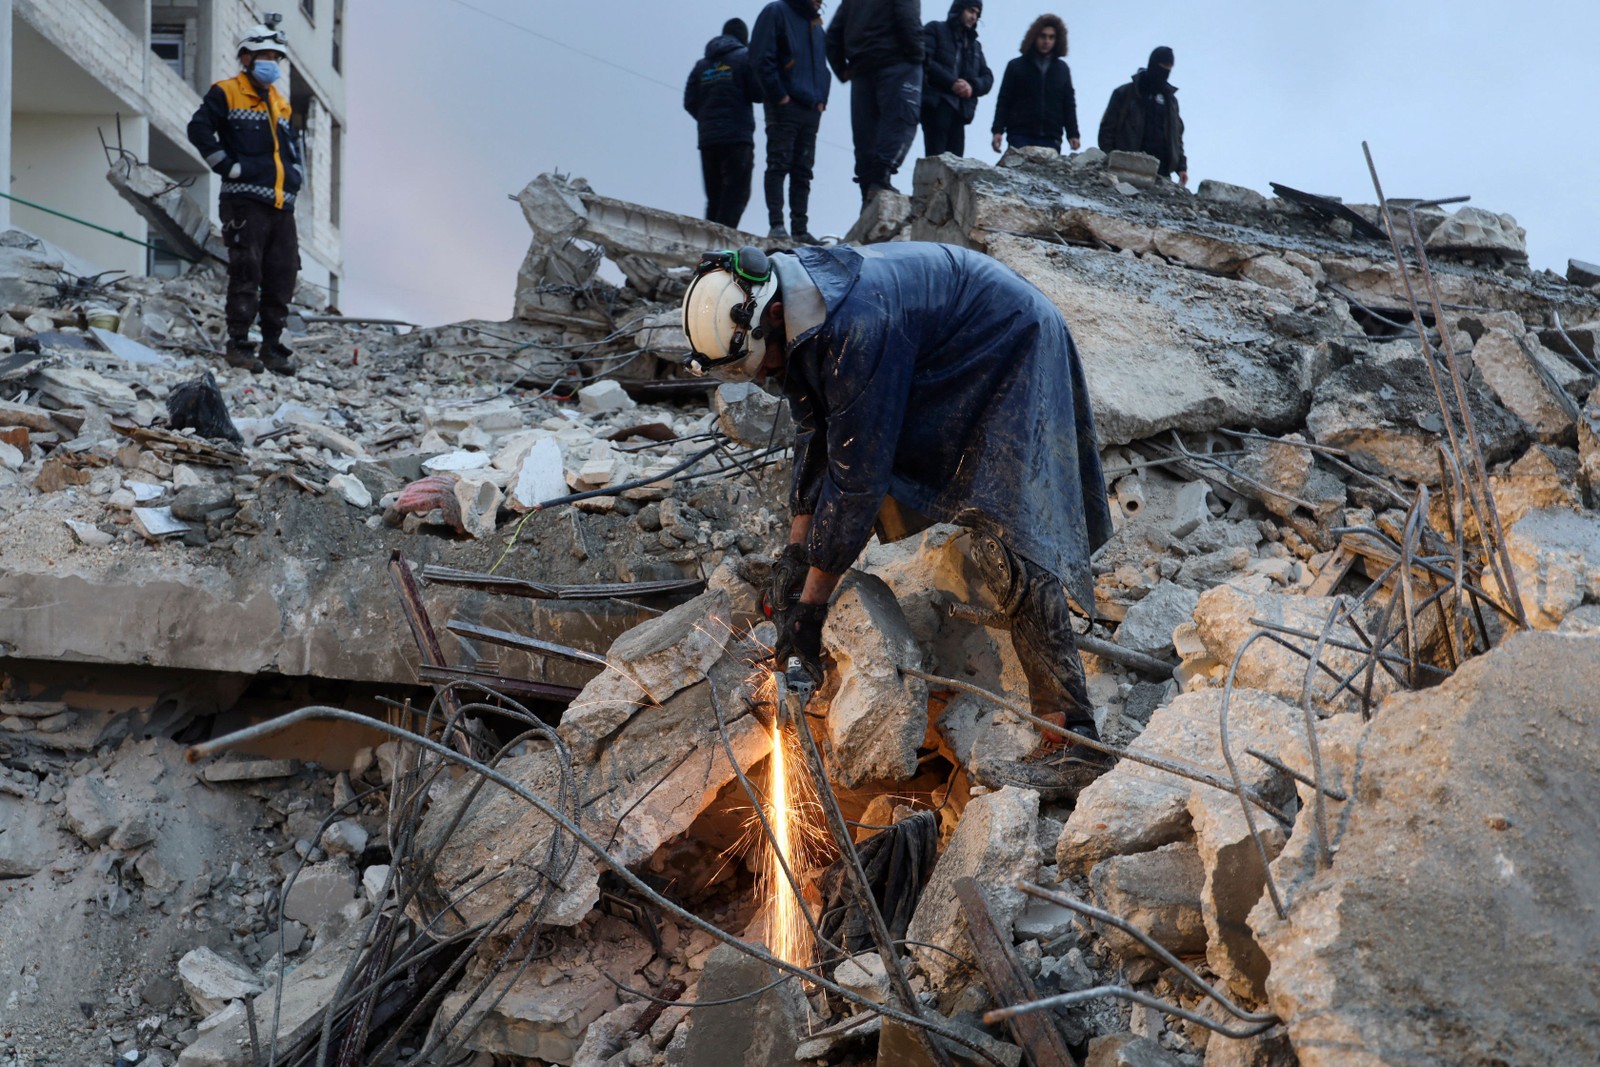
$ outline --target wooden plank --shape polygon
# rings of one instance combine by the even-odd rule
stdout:
[[[973,878],[962,878],[955,883],[955,891],[967,921],[968,933],[979,967],[983,972],[993,1000],[998,1005],[1014,1005],[1039,999],[1038,993],[1012,948],[1010,940],[996,925],[980,887]],[[1067,1038],[1051,1011],[1039,1011],[1009,1018],[1006,1025],[1032,1067],[1059,1067],[1075,1063]]]
[[[1342,540],[1306,591],[1304,595],[1318,597],[1329,596],[1348,574],[1358,557]]]

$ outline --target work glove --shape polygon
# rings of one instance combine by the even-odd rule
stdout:
[[[230,167],[226,176],[230,180],[236,180],[240,178],[242,174],[242,164],[238,162],[234,162]]]
[[[805,547],[798,542],[786,546],[774,562],[767,590],[763,593],[762,604],[763,612],[767,617],[780,620],[799,600],[809,568]]]
[[[822,660],[822,629],[828,613],[828,605],[796,602],[788,612],[779,617],[779,630],[774,652],[774,662],[779,670],[786,670],[790,659],[797,656],[816,688],[822,687],[825,676]]]

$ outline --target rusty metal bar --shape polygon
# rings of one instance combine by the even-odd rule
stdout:
[[[453,619],[447,625],[447,631],[459,636],[482,641],[491,644],[526,651],[560,656],[605,667],[610,666],[606,656],[559,644],[521,635],[508,631],[491,628]]]
[[[956,881],[954,888],[967,922],[969,939],[974,949],[976,960],[989,988],[992,1000],[997,1004],[1019,1004],[1038,1000],[1038,993],[1012,948],[1010,940],[996,925],[986,899],[975,879],[968,877]],[[1032,1067],[1052,1067],[1074,1063],[1067,1038],[1052,1015],[1042,1012],[1009,1016],[1006,1021],[1011,1034]]]
[[[436,667],[421,664],[418,669],[419,678],[431,684],[440,685],[461,682],[472,682],[497,690],[517,692],[530,696],[551,700],[570,701],[581,692],[580,688],[545,682],[520,679],[504,675],[458,667]]]
[[[389,575],[400,597],[402,608],[418,648],[423,666],[444,668],[448,666],[409,562],[399,550],[395,550],[390,556]],[[442,704],[448,718],[453,719],[460,711],[460,704],[453,691],[446,688],[439,690]]]
[[[422,580],[430,584],[467,588],[493,593],[535,599],[570,600],[602,600],[625,596],[636,597],[682,593],[699,593],[706,587],[705,579],[695,578],[648,582],[555,586],[523,579],[470,571],[429,564],[421,569]]]

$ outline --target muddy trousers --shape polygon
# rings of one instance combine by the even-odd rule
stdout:
[[[870,186],[887,184],[900,167],[914,142],[921,114],[923,71],[921,64],[894,64],[854,75],[851,82],[851,113],[856,180],[860,185],[864,203]]]
[[[259,314],[262,339],[268,348],[277,343],[286,325],[300,262],[295,217],[291,210],[281,210],[261,201],[242,199],[222,199],[219,210],[229,257],[226,314],[227,331],[230,342],[246,344],[250,327]]]
[[[1085,673],[1073,633],[1071,615],[1063,585],[1056,577],[1015,552],[994,534],[972,530],[973,562],[1011,622],[1013,645],[1028,684],[1031,709],[1035,715],[1073,727],[1087,727],[1088,736],[1099,737],[1094,727],[1093,706],[1087,691]]]
[[[750,197],[754,155],[754,144],[720,145],[701,148],[703,178],[707,201],[706,220],[737,229]]]
[[[764,105],[765,125],[767,141],[764,192],[771,227],[782,227],[784,220],[784,181],[789,181],[790,212],[794,233],[808,230],[808,212],[817,138],[822,114],[814,108],[792,102],[784,105],[769,103]]]

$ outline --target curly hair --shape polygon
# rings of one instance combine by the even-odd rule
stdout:
[[[1068,50],[1068,31],[1062,19],[1055,14],[1045,14],[1036,18],[1030,26],[1019,49],[1020,54],[1026,55],[1034,50],[1034,44],[1040,31],[1050,27],[1056,31],[1056,42],[1051,54],[1053,58],[1064,58]]]

